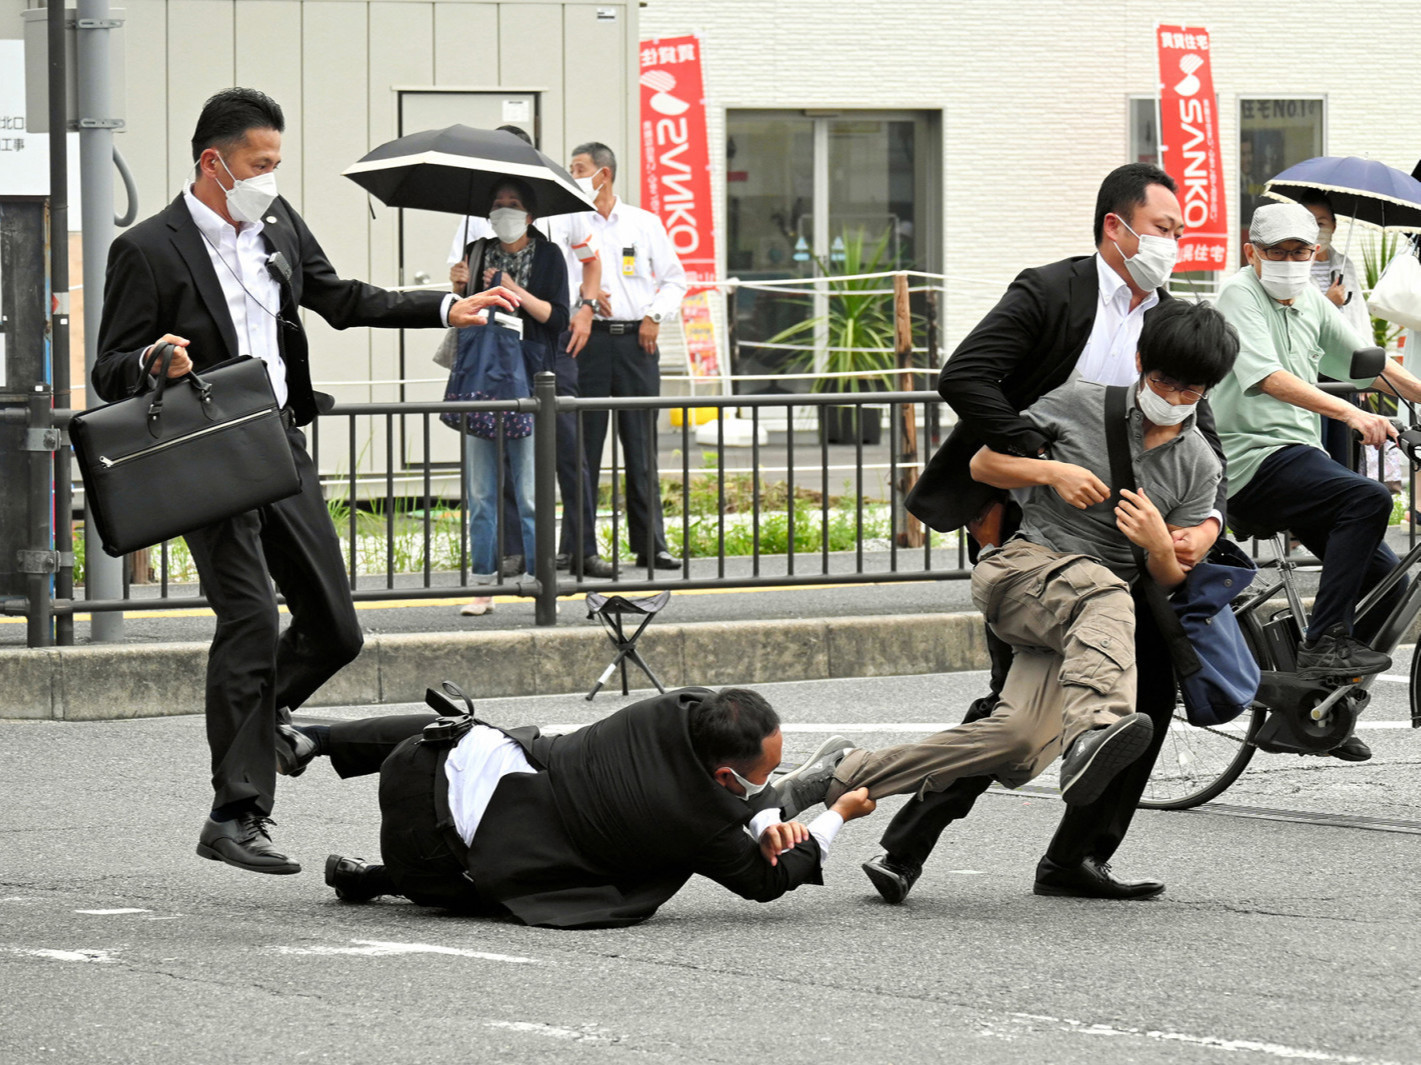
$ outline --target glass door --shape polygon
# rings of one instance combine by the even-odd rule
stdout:
[[[914,113],[844,112],[824,115],[776,112],[730,112],[727,116],[727,269],[742,280],[804,279],[806,285],[786,293],[742,288],[737,295],[734,325],[739,354],[733,373],[775,375],[771,380],[736,382],[736,392],[809,391],[813,381],[788,375],[823,370],[831,303],[812,281],[827,275],[924,267],[927,193],[928,116]]]

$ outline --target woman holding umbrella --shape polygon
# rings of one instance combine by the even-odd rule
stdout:
[[[464,292],[472,276],[480,279],[479,289],[490,288],[496,275],[502,274],[500,284],[517,296],[522,327],[522,354],[529,383],[539,371],[552,370],[556,340],[567,327],[569,316],[566,268],[562,253],[531,226],[537,211],[536,194],[527,182],[509,176],[494,185],[487,215],[495,236],[473,241],[465,248],[465,259],[450,270],[455,293]],[[465,434],[466,470],[465,496],[469,513],[471,564],[474,573],[497,575],[501,550],[498,539],[498,440]],[[527,570],[532,571],[535,558],[533,491],[534,479],[532,435],[510,436],[505,433],[504,446],[509,459]],[[493,611],[493,597],[477,597],[460,610],[464,616],[477,616]]]

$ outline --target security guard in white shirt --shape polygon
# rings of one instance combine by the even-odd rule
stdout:
[[[613,191],[617,165],[614,153],[601,142],[588,142],[573,149],[568,171],[594,200],[598,210],[567,219],[577,229],[585,219],[594,237],[602,263],[602,287],[607,308],[600,308],[587,344],[579,359],[579,384],[582,397],[658,396],[660,392],[658,337],[662,322],[675,318],[687,290],[685,274],[662,222],[652,213],[622,202]],[[656,411],[621,411],[617,419],[627,477],[629,538],[640,568],[676,569],[682,564],[667,552],[661,509],[657,466]],[[586,412],[583,440],[593,485],[598,484],[608,413]]]

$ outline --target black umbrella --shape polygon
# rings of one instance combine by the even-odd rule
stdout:
[[[462,214],[486,214],[494,189],[502,178],[517,177],[530,185],[537,199],[534,214],[539,217],[592,210],[595,206],[563,168],[519,137],[503,131],[478,129],[457,124],[443,129],[417,132],[380,145],[342,172],[388,206]]]

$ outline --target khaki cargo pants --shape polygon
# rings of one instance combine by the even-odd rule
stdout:
[[[1084,555],[1062,553],[1019,539],[981,557],[971,576],[972,598],[997,636],[1014,647],[1014,658],[995,712],[987,718],[960,725],[917,742],[876,750],[853,750],[841,761],[828,797],[829,804],[844,791],[867,786],[873,799],[898,793],[939,791],[959,777],[990,775],[1007,787],[1018,787],[1040,774],[1084,730],[1111,723],[1134,710],[1136,684],[1133,601],[1128,585],[1098,562]]]

